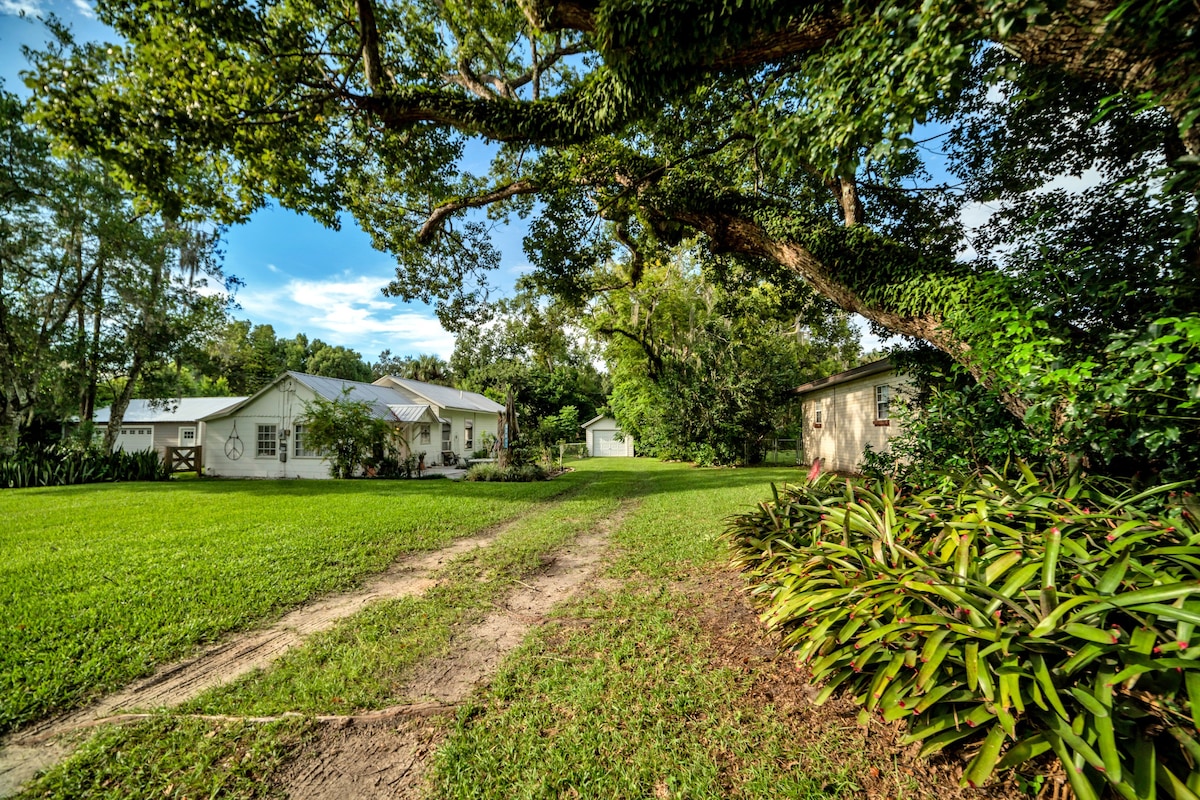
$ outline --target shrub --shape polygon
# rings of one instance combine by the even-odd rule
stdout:
[[[923,742],[923,755],[969,740],[979,745],[964,773],[963,784],[982,785],[997,768],[1009,768],[1050,750],[1062,761],[1077,797],[1095,798],[1110,791],[1124,797],[1191,796],[1200,789],[1200,640],[1194,628],[1200,621],[1200,508],[1192,496],[1170,499],[1171,485],[1137,494],[1104,492],[1102,485],[1041,480],[1025,469],[1015,482],[994,474],[958,480],[955,492],[922,491],[887,479],[858,482],[825,477],[810,485],[786,488],[756,511],[733,519],[726,535],[736,551],[735,562],[750,573],[768,625],[779,629],[816,679],[825,682],[819,703],[840,689],[850,692],[866,712],[909,721],[909,740]]]
[[[24,448],[0,458],[0,488],[17,488],[68,485],[113,481],[142,481],[165,480],[171,476],[157,451],[128,452],[122,451],[109,452],[93,447],[75,447],[64,445],[54,445],[42,448]]]
[[[539,465],[533,464],[516,465],[501,469],[495,464],[478,464],[471,467],[464,476],[464,480],[471,481],[498,482],[528,482],[546,480],[548,476],[546,470]]]

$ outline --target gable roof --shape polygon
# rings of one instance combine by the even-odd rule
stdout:
[[[209,414],[205,419],[228,416],[270,391],[274,391],[278,385],[290,379],[301,384],[323,399],[332,401],[345,397],[354,401],[365,402],[375,418],[391,421],[409,421],[436,420],[436,416],[428,404],[413,404],[410,398],[388,386],[287,371],[251,397],[242,399],[239,403]]]
[[[796,395],[804,395],[822,389],[834,386],[854,380],[890,371],[894,369],[890,359],[883,359],[803,384],[793,389],[790,393]]]
[[[166,399],[131,399],[122,419],[123,423],[149,423],[194,422],[202,418],[225,410],[244,401],[245,397],[190,397]],[[95,411],[93,421],[98,424],[108,424],[111,418],[111,405]]]
[[[580,427],[586,429],[605,419],[613,419],[615,424],[615,418],[610,414],[601,414],[585,422],[581,423]]]
[[[390,381],[403,390],[442,408],[479,412],[498,413],[504,411],[504,406],[481,394],[460,389],[388,375],[379,381]]]

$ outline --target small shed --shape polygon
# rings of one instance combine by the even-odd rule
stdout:
[[[588,453],[594,457],[631,457],[635,455],[635,443],[633,437],[623,434],[614,418],[607,415],[600,415],[582,424],[585,434],[585,440]]]
[[[867,444],[876,452],[886,452],[889,447],[889,440],[901,431],[892,411],[901,395],[912,383],[908,377],[897,372],[889,360],[883,359],[801,385],[792,392],[802,400],[803,436],[804,453],[807,460],[820,459],[824,469],[851,472],[859,471]]]

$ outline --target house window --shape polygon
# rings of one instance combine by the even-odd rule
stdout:
[[[259,457],[275,457],[277,454],[277,425],[257,425],[256,454]]]
[[[823,409],[821,404],[819,401],[814,405],[813,418],[813,428],[819,428],[823,427]]]
[[[465,424],[464,438],[465,442],[464,446],[465,450],[470,451],[474,450],[473,435],[473,422],[467,421]]]
[[[875,385],[875,423],[888,425],[890,412],[890,386],[886,385]]]
[[[419,443],[423,445],[428,445],[431,441],[431,433],[429,424],[423,424],[420,426],[419,437]]]
[[[306,441],[306,426],[302,424],[296,424],[293,430],[293,452],[295,457],[307,457],[311,458],[320,457],[320,454],[317,450],[308,448]]]
[[[451,450],[451,434],[452,428],[450,423],[442,423],[442,451],[446,452]]]

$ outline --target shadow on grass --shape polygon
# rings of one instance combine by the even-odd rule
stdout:
[[[361,496],[368,497],[393,496],[452,495],[467,498],[527,499],[533,503],[553,502],[564,492],[586,490],[591,496],[629,498],[712,489],[761,485],[766,496],[771,484],[802,479],[804,471],[795,467],[699,468],[683,464],[670,464],[648,459],[621,458],[617,459],[592,459],[571,464],[573,470],[544,483],[499,483],[440,480],[213,479],[134,483],[110,483],[14,490],[33,497],[48,492],[89,492],[116,490],[132,494],[157,494],[165,492],[179,492],[217,497],[233,494],[250,494],[267,497]]]

